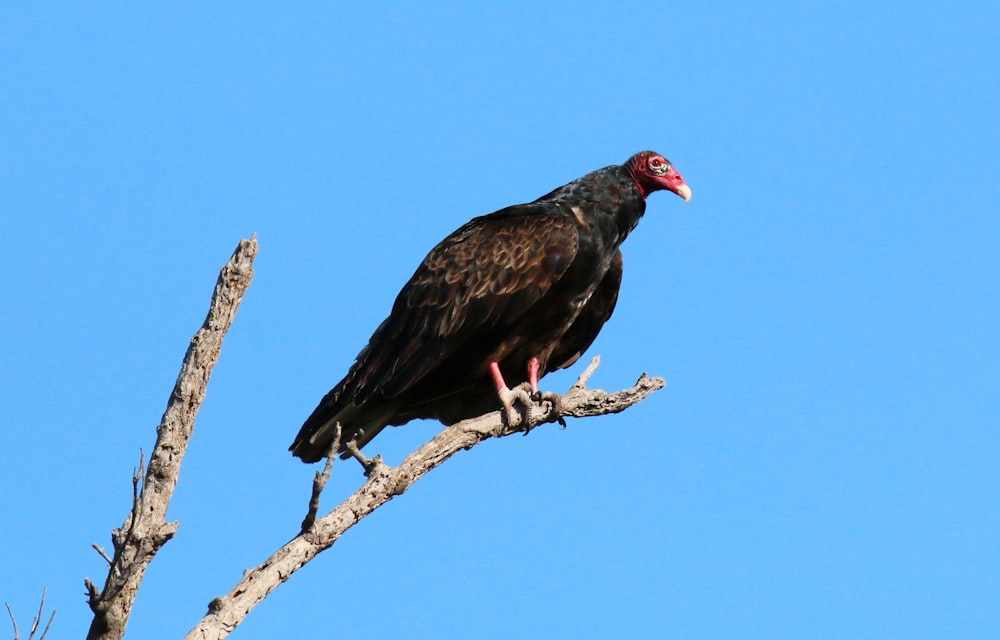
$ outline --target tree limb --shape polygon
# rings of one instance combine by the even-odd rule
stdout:
[[[258,248],[255,236],[242,240],[227,263],[221,270],[204,323],[192,339],[181,366],[180,372],[157,431],[157,440],[143,477],[142,459],[134,474],[132,507],[122,526],[112,532],[114,553],[103,589],[99,591],[88,578],[85,583],[94,617],[87,636],[88,640],[109,640],[122,638],[134,599],[146,569],[156,553],[176,533],[178,522],[165,522],[165,513],[179,477],[180,464],[193,431],[195,419],[206,392],[209,376],[218,358],[223,338],[230,327],[236,312],[253,276],[252,264]]]
[[[316,472],[314,477],[312,491],[307,513],[301,524],[300,530],[304,532],[310,529],[314,524],[319,507],[321,494],[329,478],[336,455],[339,450],[342,432],[339,422],[336,425],[335,435],[327,454],[326,461],[322,472]]]
[[[383,504],[406,491],[415,481],[459,451],[471,448],[488,439],[529,432],[539,425],[560,420],[562,416],[585,417],[620,412],[664,386],[663,378],[651,378],[643,374],[633,387],[611,393],[583,386],[600,360],[595,357],[580,378],[560,400],[561,413],[554,412],[552,401],[535,402],[522,413],[520,423],[509,426],[498,411],[448,426],[393,468],[382,463],[380,457],[365,459],[367,480],[357,491],[324,516],[305,525],[303,531],[255,568],[248,570],[234,588],[223,597],[212,600],[207,615],[185,636],[185,640],[216,640],[226,637],[261,600],[319,553],[331,547],[343,533]]]
[[[28,640],[34,640],[37,631],[42,620],[46,593],[46,589],[43,588],[37,615],[32,620],[29,632]],[[13,640],[20,640],[19,631],[15,616],[9,604],[5,602],[5,606],[9,615],[13,628]],[[44,640],[50,628],[56,612],[57,611],[53,610],[43,631],[37,640]]]
[[[13,626],[13,640],[19,640],[19,632],[15,616],[9,604],[5,602],[5,606],[8,612],[11,622]]]

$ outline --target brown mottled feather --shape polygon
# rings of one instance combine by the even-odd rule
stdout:
[[[387,322],[370,342],[366,363],[351,393],[353,402],[364,402],[377,387],[387,399],[396,397],[445,360],[470,338],[491,331],[503,332],[534,305],[568,267],[576,253],[578,238],[573,224],[564,217],[539,214],[550,213],[551,206],[523,205],[499,212],[507,215],[482,216],[471,221],[447,238],[431,251],[398,296]],[[545,243],[538,241],[544,232]]]

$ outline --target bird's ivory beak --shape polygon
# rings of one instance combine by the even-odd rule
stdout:
[[[691,189],[685,184],[681,184],[676,187],[675,193],[684,199],[685,203],[691,200],[692,194]]]

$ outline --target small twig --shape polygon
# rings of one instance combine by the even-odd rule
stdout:
[[[373,469],[381,463],[381,456],[376,456],[373,458],[369,458],[363,454],[357,446],[353,439],[343,445],[349,455],[357,460],[363,468],[366,476],[370,475]]]
[[[105,551],[101,546],[96,543],[91,543],[92,548],[99,553],[99,554],[107,563],[110,567],[113,563],[112,559],[107,555]]]
[[[322,472],[318,472],[314,475],[312,490],[307,513],[301,524],[300,530],[304,533],[312,527],[315,521],[319,506],[320,500],[320,496],[325,486],[331,472],[334,461],[340,448],[340,442],[342,431],[339,421],[335,426],[335,433],[334,438],[326,457],[327,459]]]
[[[140,484],[145,466],[144,453],[143,449],[140,446],[140,458],[138,466],[134,469],[132,478],[133,496],[133,510],[138,509],[140,490]]]
[[[5,606],[8,612],[13,628],[14,633],[13,640],[19,640],[19,632],[15,617],[9,603],[5,602]]]
[[[93,611],[99,604],[101,595],[95,584],[88,578],[84,578],[84,582],[87,593],[88,604]]]
[[[571,389],[585,389],[587,383],[600,364],[600,355],[595,355],[576,381],[572,386]]]
[[[56,612],[57,611],[53,610],[45,627],[39,639],[40,640],[44,640],[50,628]]]
[[[30,629],[28,640],[32,640],[39,624],[41,619],[42,614],[44,605],[46,591],[44,587],[43,589],[42,596],[41,596],[39,608],[37,615],[32,619],[31,630]]]
[[[135,538],[135,528],[139,518],[140,482],[142,478],[144,467],[144,451],[140,446],[140,458],[138,466],[133,469],[132,484],[132,501],[129,515],[121,528],[117,528],[112,531],[112,540],[116,556],[120,553],[124,547],[127,540],[131,540]],[[113,565],[113,561],[109,561],[109,565]],[[96,542],[91,545],[96,547]]]
[[[37,615],[33,618],[28,640],[32,640],[41,620],[43,611],[46,591],[44,587],[43,590]],[[50,617],[49,625],[50,624],[55,612],[53,611],[52,617]],[[44,638],[45,633],[44,631],[42,637]],[[48,628],[48,624],[46,628]]]
[[[43,588],[42,594],[37,615],[32,620],[29,633],[27,640],[33,640],[40,624],[44,610],[45,597],[47,589]],[[13,640],[19,640],[19,630],[11,606],[5,602],[5,605],[13,627]],[[57,611],[53,610],[44,629],[38,640],[44,640],[50,628],[56,612]]]

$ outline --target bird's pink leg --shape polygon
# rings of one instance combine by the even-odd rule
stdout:
[[[490,373],[498,393],[508,389],[497,362],[490,362],[489,367]]]
[[[528,380],[533,394],[538,394],[538,374],[540,366],[540,360],[536,357],[531,357],[529,360],[527,365],[528,369]]]
[[[532,398],[536,400],[547,400],[552,404],[553,410],[556,414],[561,414],[562,409],[561,398],[559,395],[552,392],[539,392],[538,383],[539,378],[540,362],[537,357],[531,357],[527,363],[528,373],[528,380],[532,393]],[[559,421],[564,424],[560,416]]]
[[[524,385],[520,385],[514,389],[508,388],[503,378],[497,362],[490,362],[489,367],[490,373],[496,389],[499,398],[504,408],[508,424],[515,425],[520,421],[520,417],[513,407],[514,400],[520,400],[529,412],[531,407],[531,398]]]

